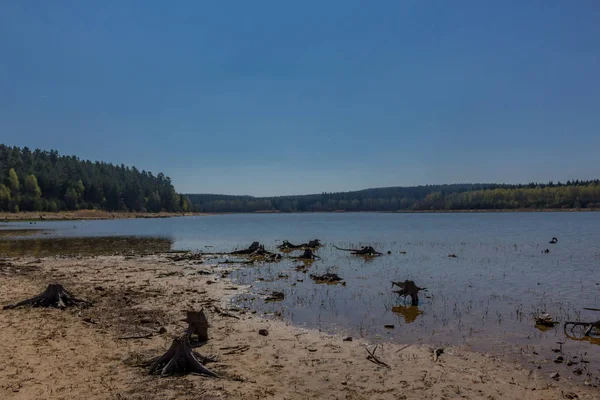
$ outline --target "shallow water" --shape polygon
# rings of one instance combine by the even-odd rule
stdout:
[[[228,215],[163,219],[45,222],[7,224],[11,228],[49,229],[45,237],[141,236],[166,238],[172,249],[187,249],[205,251],[229,251],[260,240],[271,251],[283,239],[299,244],[318,237],[326,245],[317,252],[323,259],[313,263],[306,274],[293,269],[300,264],[295,259],[252,267],[242,267],[230,275],[236,282],[253,285],[252,294],[240,296],[241,304],[266,312],[281,312],[283,318],[294,323],[331,331],[344,331],[353,335],[373,338],[378,336],[404,343],[471,344],[477,346],[491,338],[521,345],[544,343],[548,346],[565,337],[561,326],[544,331],[534,328],[533,315],[545,310],[559,320],[600,320],[600,313],[582,310],[586,307],[600,308],[600,213],[572,213],[377,214],[373,213]],[[411,279],[428,290],[421,295],[419,307],[411,307],[391,291],[391,280]],[[333,246],[345,247],[372,246],[387,255],[366,259],[336,250]],[[346,286],[315,284],[307,275],[334,271],[344,279]],[[577,342],[573,351],[585,350],[598,356],[600,340]],[[285,292],[285,301],[265,304],[264,295],[273,290]],[[558,237],[558,244],[548,244],[551,237]],[[384,324],[394,324],[394,329],[385,329]]]

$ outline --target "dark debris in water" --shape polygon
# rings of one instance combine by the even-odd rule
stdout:
[[[322,284],[322,283],[329,284],[335,284],[340,283],[344,284],[343,279],[336,274],[334,273],[324,273],[326,274],[319,275],[315,274],[311,274],[310,277],[315,283]]]

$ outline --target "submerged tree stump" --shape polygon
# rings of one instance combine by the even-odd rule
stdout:
[[[315,254],[314,253],[311,249],[305,249],[301,256],[295,257],[296,258],[302,260],[308,260],[312,261],[316,259],[321,259],[320,257]]]
[[[192,336],[196,335],[198,342],[208,342],[208,321],[205,315],[203,309],[199,311],[186,311],[186,318],[182,320],[188,323],[188,326],[186,330],[186,334],[191,342]]]
[[[46,290],[41,294],[32,298],[24,300],[15,304],[9,305],[3,307],[4,310],[29,305],[33,307],[50,307],[63,309],[67,307],[78,305],[90,305],[91,303],[85,300],[77,298],[65,289],[62,285],[57,283],[58,284],[49,284]]]
[[[162,377],[170,376],[176,374],[198,373],[213,377],[218,377],[218,375],[204,366],[203,363],[210,361],[215,361],[215,357],[205,357],[193,351],[188,334],[174,339],[170,348],[164,355],[155,358],[148,361],[145,365],[150,367],[149,374],[158,374]]]
[[[336,246],[333,246],[338,250],[351,252],[353,255],[372,256],[376,256],[381,255],[383,254],[377,251],[371,246],[364,246],[360,249],[348,249],[340,248]]]
[[[235,255],[249,255],[253,253],[261,247],[259,242],[253,242],[248,248],[231,252],[230,254]]]
[[[283,241],[281,245],[277,246],[279,250],[284,251],[289,251],[299,249],[310,249],[314,250],[322,246],[318,238],[314,240],[312,240],[307,243],[303,243],[299,245],[295,245],[286,240]]]
[[[403,282],[392,281],[392,287],[395,285],[401,288],[401,290],[393,291],[393,292],[405,297],[410,296],[411,298],[411,306],[417,306],[419,300],[418,296],[418,292],[426,289],[424,288],[417,287],[413,280],[406,280]]]

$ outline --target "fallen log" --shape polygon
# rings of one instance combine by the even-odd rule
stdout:
[[[79,305],[91,305],[91,303],[85,300],[77,298],[69,292],[60,284],[49,284],[46,290],[41,294],[32,298],[24,300],[15,304],[3,306],[3,310],[29,305],[33,307],[50,307],[63,309],[67,307]]]

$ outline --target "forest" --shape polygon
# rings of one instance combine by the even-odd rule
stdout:
[[[385,211],[480,210],[515,209],[591,209],[600,208],[600,180],[518,184],[458,184],[379,188],[356,191],[292,196],[268,197],[239,196],[210,194],[191,194],[185,195],[176,193],[170,179],[161,173],[157,175],[128,166],[82,160],[74,156],[64,156],[54,150],[46,151],[0,145],[0,211],[48,211],[53,212],[65,210],[96,209],[110,211],[167,212],[185,212],[190,211],[214,213],[269,212]]]
[[[600,180],[582,181],[577,180],[564,183],[533,183],[522,185],[492,184],[467,184],[435,185],[408,187],[396,187],[369,189],[359,191],[308,195],[273,197],[259,197],[192,194],[187,195],[193,204],[196,211],[215,213],[256,212],[315,212],[338,211],[406,211],[527,209],[563,209],[600,208]]]
[[[53,212],[65,210],[94,209],[116,211],[161,212],[159,211],[178,212],[191,211],[191,204],[186,196],[177,194],[169,178],[160,173],[155,176],[150,172],[138,170],[134,167],[114,165],[109,163],[85,161],[73,156],[62,156],[56,150],[44,151],[37,149],[32,151],[28,148],[11,147],[0,144],[0,211],[48,211]]]

